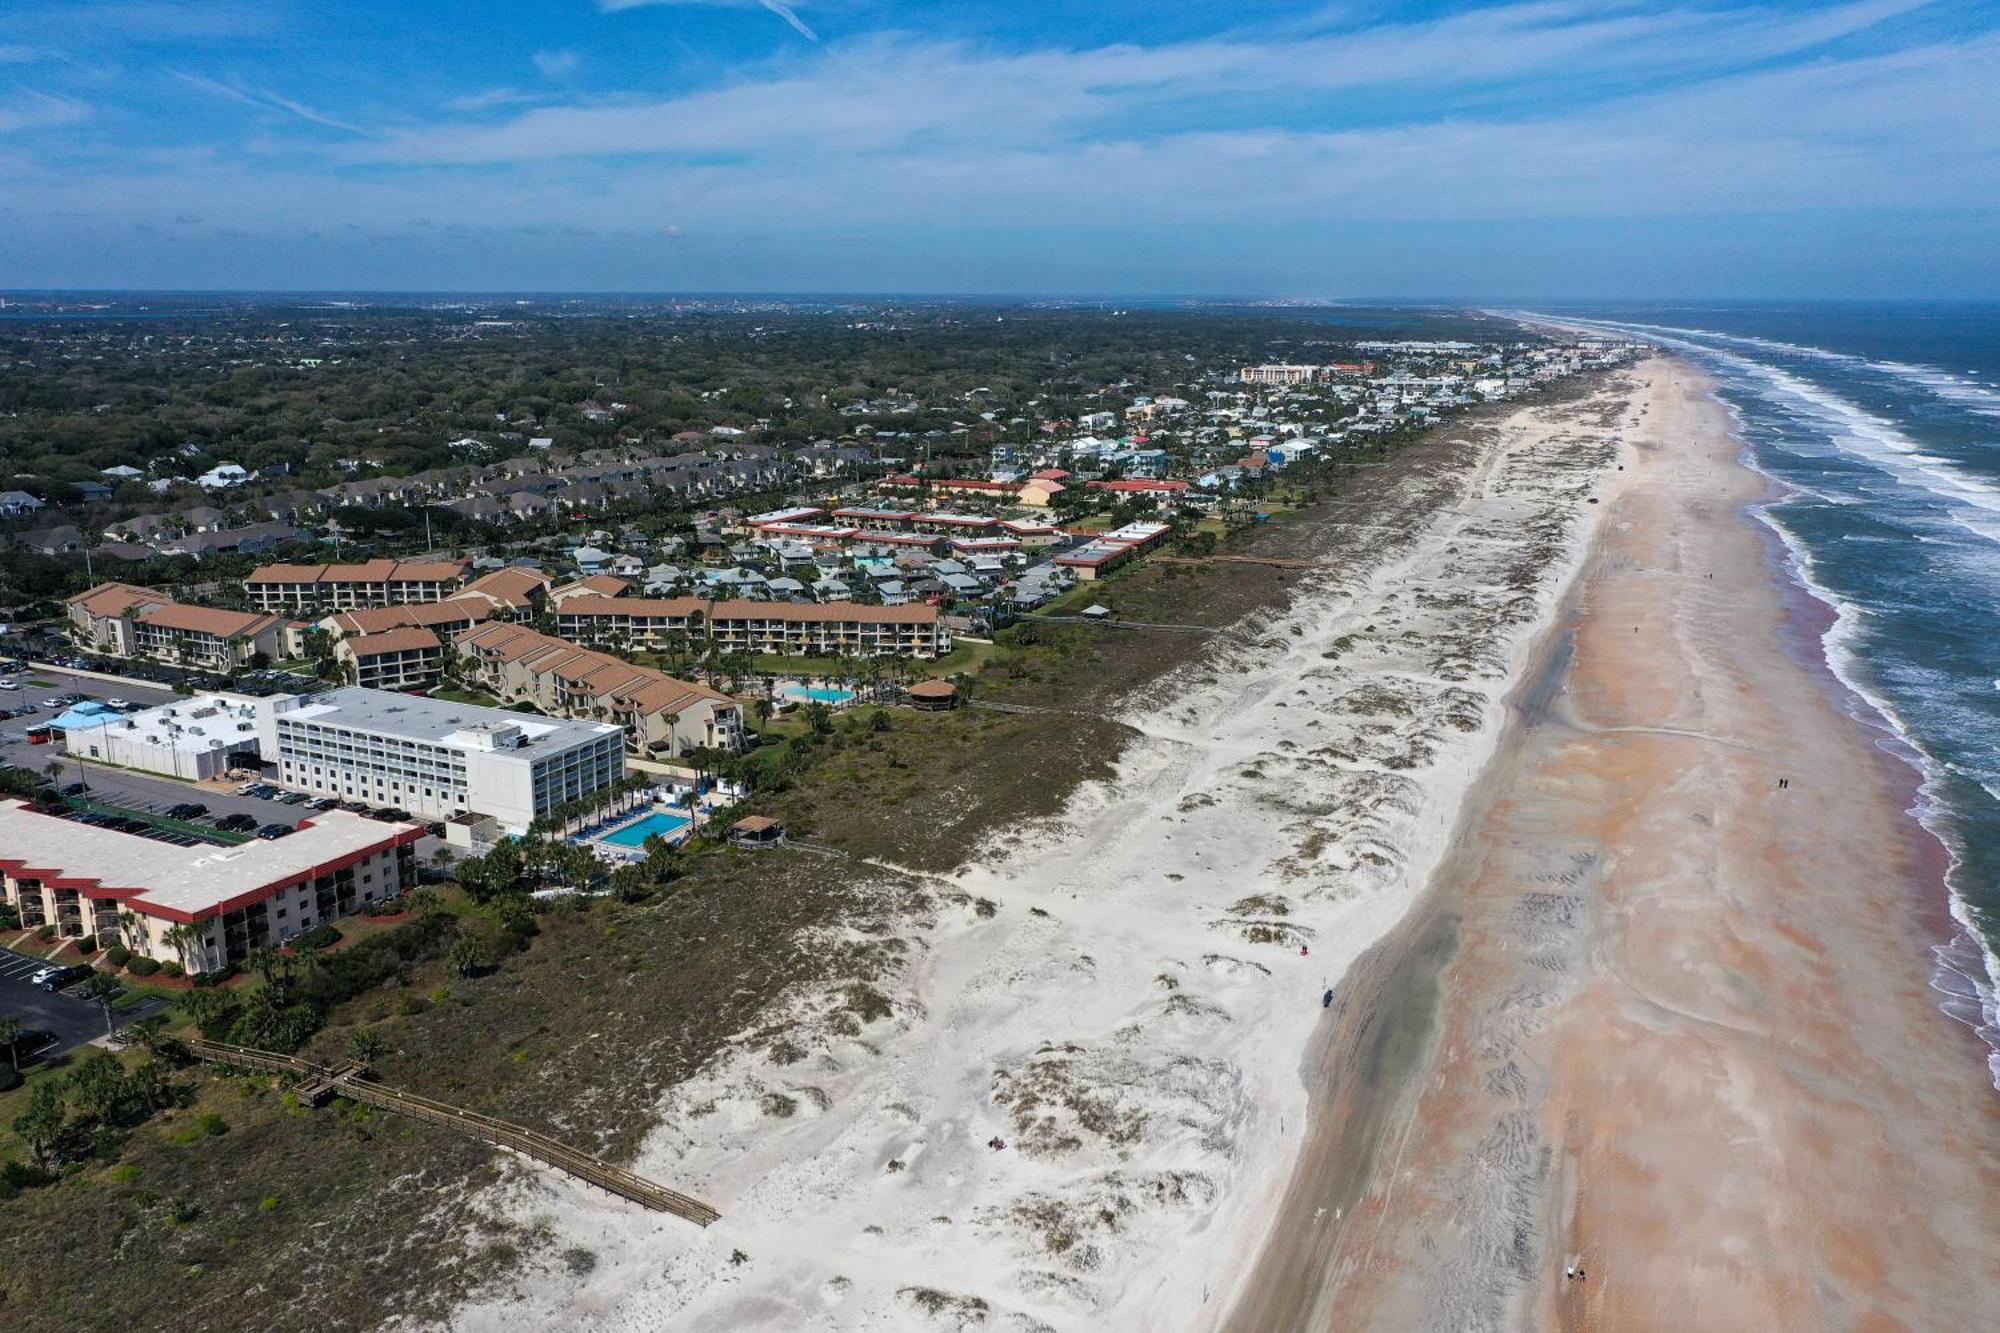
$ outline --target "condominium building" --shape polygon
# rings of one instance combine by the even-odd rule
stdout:
[[[259,567],[245,579],[245,590],[253,606],[265,611],[290,612],[321,609],[334,610],[443,600],[457,592],[464,581],[466,565],[458,560],[426,560],[402,561],[379,559],[360,563],[312,565],[280,564]]]
[[[1092,581],[1104,576],[1165,539],[1172,532],[1168,524],[1138,522],[1110,531],[1082,546],[1053,557],[1052,563],[1069,569],[1077,580]]]
[[[73,640],[87,650],[111,656],[140,657],[224,673],[246,665],[259,654],[272,661],[288,656],[297,645],[298,627],[279,615],[261,612],[241,612],[179,603],[157,591],[120,583],[105,583],[67,599],[66,611]]]
[[[565,638],[651,650],[666,648],[677,634],[695,646],[712,642],[719,651],[765,654],[938,657],[951,651],[950,632],[935,607],[926,605],[874,606],[835,601],[821,605],[702,599],[691,597],[662,599],[586,597],[567,602],[557,613],[557,630]]]
[[[414,603],[334,612],[318,620],[318,627],[336,636],[370,635],[404,627],[422,627],[447,637],[492,617],[495,605],[483,598],[462,595],[445,601]]]
[[[185,847],[41,813],[22,802],[0,799],[0,890],[28,928],[52,924],[64,938],[94,935],[103,943],[120,940],[137,954],[179,962],[193,972],[215,971],[245,961],[253,950],[399,894],[416,882],[415,847],[425,831],[411,824],[383,823],[335,809],[314,815],[288,837],[228,847],[204,844]]]
[[[334,649],[335,658],[341,663],[352,683],[367,688],[385,690],[409,690],[429,688],[443,679],[446,652],[443,642],[433,630],[419,626],[405,626],[376,633],[356,635],[339,640]]]
[[[1266,386],[1283,386],[1309,383],[1326,373],[1323,367],[1312,365],[1290,364],[1266,364],[1242,367],[1239,372],[1241,382]]]
[[[618,725],[556,719],[357,687],[346,687],[297,699],[274,713],[262,745],[268,776],[295,790],[405,810],[433,820],[471,813],[487,815],[509,830],[521,830],[566,802],[616,784],[625,774],[623,731]]]
[[[511,566],[491,571],[472,580],[459,590],[458,596],[462,598],[478,597],[488,602],[497,611],[513,614],[538,610],[552,582],[551,578],[538,570],[515,566]]]
[[[745,737],[739,704],[723,693],[513,624],[487,624],[462,633],[455,642],[467,676],[506,700],[531,702],[548,713],[574,717],[597,717],[620,724],[632,752],[671,757],[699,748],[740,751]]]

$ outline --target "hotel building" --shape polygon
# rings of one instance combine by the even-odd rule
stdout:
[[[435,821],[473,812],[489,816],[506,829],[520,831],[561,804],[615,784],[625,776],[623,732],[619,725],[563,720],[349,686],[301,698],[273,713],[261,746],[269,778],[298,791],[404,810]]]

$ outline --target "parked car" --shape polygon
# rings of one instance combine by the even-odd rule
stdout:
[[[246,813],[239,812],[226,815],[214,821],[214,826],[221,830],[235,832],[246,832],[257,828],[258,822],[255,817]]]
[[[38,983],[43,991],[53,992],[77,983],[92,975],[95,970],[87,965],[78,964],[57,969]]]
[[[295,830],[290,826],[279,823],[271,823],[263,826],[257,830],[257,837],[262,840],[275,840],[292,834]]]
[[[330,797],[320,797],[307,802],[308,807],[315,811],[326,811],[336,808],[340,803],[334,798]]]
[[[90,790],[86,782],[77,781],[66,784],[57,789],[57,794],[64,797],[73,797],[85,795]]]
[[[279,803],[289,805],[296,805],[304,803],[309,799],[306,794],[295,791],[286,791],[275,798]]]

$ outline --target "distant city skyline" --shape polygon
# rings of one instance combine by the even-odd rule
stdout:
[[[0,288],[1201,296],[1501,300],[2000,296],[2000,11],[1972,0],[1852,0],[1846,3],[1181,4],[1104,0],[1073,13],[981,0],[943,6],[896,0],[498,0],[475,9],[438,0],[220,3],[42,3],[0,14]]]

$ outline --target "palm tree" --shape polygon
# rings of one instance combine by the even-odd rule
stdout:
[[[119,983],[110,974],[94,973],[83,983],[79,993],[86,999],[97,1003],[105,1020],[107,1036],[115,1031],[113,1019],[112,999],[120,990]]]
[[[141,938],[140,933],[141,919],[138,914],[129,910],[119,910],[117,917],[121,940],[128,949],[133,947],[134,941]]]
[[[189,970],[188,959],[188,948],[196,941],[196,933],[185,923],[177,923],[163,932],[161,941],[168,947],[174,949],[184,971]]]
[[[681,715],[676,711],[671,711],[664,714],[663,719],[667,728],[668,754],[671,758],[677,751],[679,742],[676,731]]]

